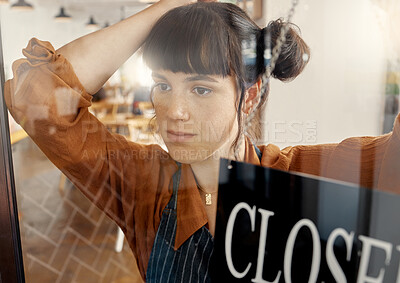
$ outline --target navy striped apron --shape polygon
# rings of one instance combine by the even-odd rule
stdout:
[[[213,251],[213,238],[208,229],[204,226],[193,234],[192,236],[181,245],[177,251],[173,250],[175,240],[177,221],[177,201],[181,172],[181,164],[177,162],[178,166],[178,170],[173,177],[173,194],[169,202],[163,211],[160,223],[150,257],[146,275],[146,282],[152,283],[171,282],[181,282],[185,283],[198,282],[211,282],[208,270],[210,261]],[[254,145],[258,157],[261,161],[261,151]]]
[[[194,282],[211,282],[209,276],[208,269],[213,250],[213,238],[208,229],[204,226],[198,230],[187,240],[181,245],[177,251],[173,249],[175,241],[176,228],[177,224],[177,204],[178,188],[180,180],[181,170],[180,164],[178,164],[179,170],[173,175],[173,194],[169,202],[163,211],[160,223],[150,257],[146,275],[146,282],[160,283],[161,282],[181,282],[185,283]]]

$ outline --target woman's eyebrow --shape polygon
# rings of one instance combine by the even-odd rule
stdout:
[[[186,78],[185,81],[191,82],[192,81],[200,81],[200,80],[212,82],[218,83],[218,81],[213,78],[209,76],[203,75],[198,75],[194,76],[191,76]]]

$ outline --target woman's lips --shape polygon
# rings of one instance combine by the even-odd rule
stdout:
[[[170,130],[167,131],[167,136],[170,141],[178,142],[182,142],[191,140],[196,134],[187,133],[183,132],[179,132]]]

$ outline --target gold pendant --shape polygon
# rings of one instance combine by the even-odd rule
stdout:
[[[208,193],[204,195],[206,196],[205,197],[206,205],[211,205],[212,203],[212,195]]]

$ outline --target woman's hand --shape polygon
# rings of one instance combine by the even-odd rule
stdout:
[[[176,7],[181,6],[192,3],[197,2],[198,1],[193,0],[161,0],[158,2],[163,3],[164,3],[168,5],[171,5],[171,7]],[[199,3],[200,2],[219,2],[216,0],[198,0]]]
[[[160,0],[159,2],[154,4],[154,5],[161,4],[171,8],[173,8],[181,6],[195,2],[194,0]]]

